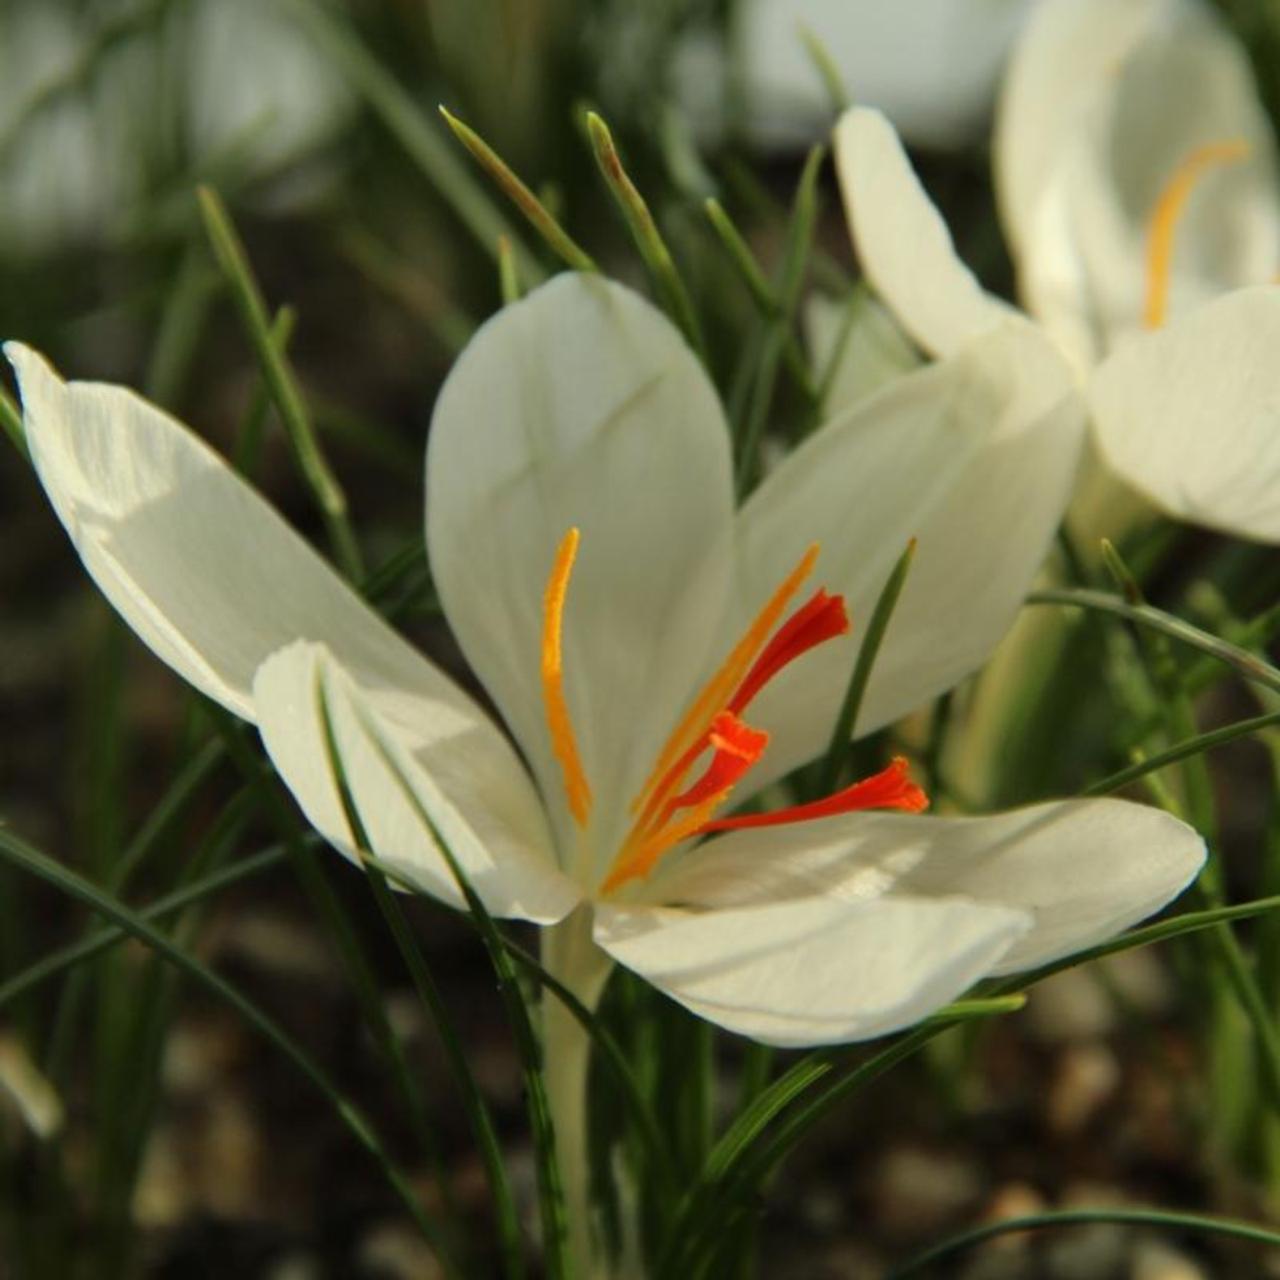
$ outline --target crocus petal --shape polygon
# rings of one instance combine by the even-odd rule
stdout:
[[[728,570],[731,492],[727,428],[715,392],[697,360],[667,319],[635,293],[601,278],[565,274],[504,309],[476,334],[444,384],[432,423],[427,466],[428,546],[437,587],[463,650],[520,741],[552,806],[564,820],[563,788],[547,730],[539,678],[543,592],[558,544],[571,526],[582,531],[563,616],[564,670],[569,710],[600,821],[618,823],[687,697],[721,613]],[[597,832],[604,844],[617,832]]]
[[[349,797],[372,852],[426,892],[456,907],[466,906],[461,892],[422,814],[426,813],[490,913],[548,924],[563,918],[579,900],[579,891],[556,866],[545,819],[528,787],[511,788],[509,774],[493,770],[488,744],[470,719],[453,716],[437,704],[374,697],[357,685],[323,646],[300,640],[272,655],[260,668],[253,685],[257,721],[271,760],[312,824],[344,855],[358,862],[357,841],[349,825],[330,752],[330,739]]]
[[[980,666],[1008,628],[1047,550],[1067,501],[1082,438],[1082,410],[1070,370],[1032,325],[1016,321],[976,341],[958,356],[905,376],[826,425],[772,473],[742,509],[738,522],[739,618],[746,617],[811,541],[822,547],[813,580],[845,595],[853,625],[850,635],[805,654],[768,686],[749,711],[750,720],[773,736],[754,778],[757,786],[814,756],[827,746],[862,635],[893,564],[915,537],[916,554],[865,694],[855,731],[864,734],[923,704]]]
[[[128,623],[159,656],[205,694],[243,718],[252,718],[251,684],[257,667],[269,654],[300,635],[324,640],[364,680],[413,686],[425,682],[433,693],[462,707],[472,705],[345,586],[300,537],[206,445],[180,424],[124,387],[62,381],[38,354],[14,342],[4,348],[21,382],[26,435],[40,480],[90,574]]]
[[[993,142],[994,179],[1006,236],[1015,254],[1023,249],[1049,174],[1101,94],[1109,91],[1122,61],[1142,32],[1147,29],[1161,0],[1043,0],[1032,13],[1014,45],[1000,88]]]
[[[1271,280],[1280,258],[1280,203],[1274,139],[1242,46],[1204,5],[1183,0],[1125,0],[1075,4],[1053,0],[1029,27],[1026,67],[1019,52],[996,152],[996,175],[1024,304],[1072,352],[1096,360],[1120,338],[1144,324],[1148,287],[1146,259],[1151,218],[1163,191],[1199,148],[1244,143],[1245,155],[1203,170],[1178,218],[1169,264],[1167,314],[1175,317],[1227,290]]]
[[[289,526],[205,444],[175,421],[122,387],[62,382],[36,353],[11,343],[6,349],[20,377],[28,442],[42,483],[91,576],[122,616],[158,656],[201,691],[246,720],[258,715],[252,688],[256,670],[271,653],[304,636],[326,643],[391,718],[411,724],[413,748],[434,761],[433,744],[465,742],[466,771],[440,768],[460,805],[473,813],[495,802],[495,812],[521,832],[546,830],[530,780],[507,740],[470,698],[398,636],[342,582]]]
[[[766,142],[796,143],[814,140],[830,121],[831,99],[799,34],[804,27],[821,40],[853,100],[882,108],[907,138],[932,146],[955,147],[976,140],[989,115],[997,75],[1010,42],[1027,9],[1029,0],[914,0],[900,4],[874,0],[752,0],[742,5],[735,42],[741,53],[748,131]]]
[[[1156,332],[1130,337],[1097,371],[1088,390],[1097,437],[1106,460],[1123,478],[1171,514],[1231,533],[1272,542],[1280,541],[1280,369],[1275,358],[1280,346],[1280,289],[1270,286],[1231,293]]]
[[[1193,829],[1162,811],[1121,800],[1093,799],[1047,803],[990,817],[925,817],[883,813],[854,814],[787,827],[731,832],[685,853],[675,865],[661,870],[645,891],[647,897],[711,911],[827,896],[880,908],[898,899],[951,901],[957,898],[1027,913],[1034,925],[994,966],[994,972],[1009,972],[1036,966],[1095,944],[1161,908],[1186,887],[1204,863],[1204,842]]]
[[[897,899],[862,902],[810,896],[780,903],[698,912],[659,907],[597,905],[594,937],[603,950],[700,1016],[739,1033],[779,1046],[802,1046],[870,1038],[908,1026],[952,1000],[988,971],[1030,925],[1025,912],[968,902]]]
[[[845,209],[859,262],[869,281],[897,319],[924,348],[935,355],[949,354],[1011,314],[1011,308],[985,291],[956,254],[949,230],[918,180],[892,126],[878,111],[854,107],[842,116],[835,130],[835,155]]]

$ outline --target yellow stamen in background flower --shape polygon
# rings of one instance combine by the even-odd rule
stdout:
[[[1144,324],[1149,330],[1163,326],[1167,312],[1174,244],[1177,228],[1192,192],[1208,171],[1216,167],[1241,161],[1249,155],[1249,145],[1241,138],[1205,144],[1192,150],[1180,163],[1157,197],[1147,224],[1146,289]]]
[[[585,826],[589,815],[592,797],[579,752],[564,691],[562,651],[562,621],[567,590],[580,539],[579,530],[575,527],[568,530],[560,544],[545,588],[541,662],[541,673],[546,717],[554,754],[561,766],[569,809],[578,826]]]

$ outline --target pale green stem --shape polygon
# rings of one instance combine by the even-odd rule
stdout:
[[[591,1042],[587,1030],[552,993],[545,992],[542,999],[545,1080],[564,1190],[570,1258],[574,1280],[593,1280],[606,1274],[604,1261],[598,1254],[591,1205],[587,1089]],[[594,1011],[613,963],[591,940],[591,907],[582,906],[560,924],[542,930],[541,937],[543,967],[570,989],[587,1008]]]

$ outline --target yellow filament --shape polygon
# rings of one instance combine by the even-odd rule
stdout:
[[[1180,163],[1157,197],[1147,224],[1146,287],[1144,322],[1147,328],[1156,329],[1163,325],[1167,312],[1174,244],[1178,225],[1190,197],[1196,186],[1210,169],[1243,160],[1249,153],[1248,144],[1241,138],[1205,144],[1192,150]]]
[[[553,751],[561,766],[570,813],[579,826],[585,826],[589,815],[592,797],[579,752],[564,691],[562,651],[562,620],[567,590],[579,543],[579,530],[575,527],[568,530],[558,547],[554,563],[545,588],[541,662],[541,673],[545,710]]]
[[[630,880],[646,876],[666,852],[675,845],[698,832],[712,817],[728,796],[732,788],[728,788],[700,802],[677,822],[647,834],[635,828],[612,865],[601,887],[601,892],[608,893]]]
[[[726,705],[777,625],[788,604],[813,568],[819,553],[819,545],[813,544],[758,614],[720,668],[706,683],[665,744],[643,788],[633,803],[633,811],[644,810],[639,825],[643,824],[661,798],[652,792],[663,780],[671,766],[703,736],[715,715]],[[671,779],[667,791],[673,791],[681,779]]]

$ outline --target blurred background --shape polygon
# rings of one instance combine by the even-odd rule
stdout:
[[[796,22],[816,33],[857,101],[882,104],[901,126],[966,258],[991,287],[1010,290],[988,175],[988,129],[999,66],[1029,6],[1024,0],[792,0],[0,0],[0,334],[44,349],[65,374],[137,386],[239,462],[309,537],[321,530],[260,385],[254,354],[209,246],[194,190],[207,183],[227,202],[269,306],[291,328],[288,348],[372,567],[393,566],[386,605],[416,642],[466,678],[434,603],[421,550],[422,450],[436,388],[471,331],[500,304],[497,238],[509,236],[525,287],[557,267],[439,120],[440,102],[475,128],[536,190],[607,272],[644,288],[644,271],[598,177],[581,123],[584,107],[604,114],[691,287],[725,395],[759,318],[701,207],[717,195],[771,274],[779,267],[803,155],[835,118],[831,99]],[[5,985],[85,932],[88,913],[11,869],[0,868],[0,1276],[433,1277],[436,1265],[379,1175],[331,1111],[249,1027],[130,944],[45,982]],[[759,1228],[762,1277],[872,1277],[890,1257],[985,1215],[1124,1199],[1266,1216],[1277,1184],[1250,1134],[1246,1095],[1205,1096],[1202,1026],[1166,958],[1147,950],[1046,983],[1023,1015],[941,1041],[801,1149],[770,1196]],[[2,445],[0,463],[0,821],[103,885],[137,862],[124,896],[145,904],[181,885],[217,833],[222,858],[263,848],[297,826],[278,795],[247,806],[232,836],[218,828],[244,775],[222,757],[201,763],[211,728],[184,688],[119,625],[86,579],[19,451]],[[491,1274],[484,1178],[440,1057],[358,872],[321,853],[312,890],[278,865],[176,917],[186,943],[276,1016],[373,1118],[429,1205],[452,1204],[476,1245],[476,1276]],[[410,913],[502,1128],[518,1190],[532,1221],[532,1173],[516,1062],[485,958],[470,930],[445,911],[417,902]],[[1251,1251],[1096,1227],[1040,1240],[1004,1242],[954,1265],[967,1277],[1280,1276],[1280,1261]],[[316,915],[325,888],[341,901],[409,1050],[438,1132],[441,1161],[432,1171],[370,1046],[367,1018]],[[1173,598],[1195,574],[1245,610],[1260,562],[1206,535],[1189,535],[1163,589]],[[1271,0],[1223,0],[1219,7],[1249,45],[1267,104],[1280,104],[1280,19]],[[823,173],[811,283],[845,292],[856,276],[830,167]],[[1260,830],[1270,794],[1269,756],[1243,746],[1216,759],[1242,832]],[[1108,761],[1103,708],[1073,758],[1008,783],[1011,802],[1075,786],[1084,760]],[[718,1050],[730,1084],[742,1055],[724,1036]],[[1259,890],[1247,847],[1239,860],[1245,893]],[[1229,687],[1213,716],[1241,711]],[[185,776],[182,803],[156,810]]]

